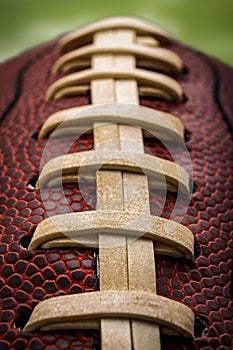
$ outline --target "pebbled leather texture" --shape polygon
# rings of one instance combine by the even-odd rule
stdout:
[[[94,291],[98,289],[98,278],[96,272],[96,252],[91,249],[62,249],[27,251],[25,237],[30,237],[36,225],[47,216],[75,211],[92,210],[95,206],[95,188],[92,183],[84,182],[82,186],[82,194],[78,186],[65,184],[63,194],[55,187],[46,192],[43,203],[39,191],[28,187],[28,183],[33,182],[38,174],[41,159],[47,140],[37,140],[36,135],[44,121],[53,113],[62,109],[90,103],[88,97],[72,97],[49,101],[45,101],[44,97],[47,89],[58,77],[52,75],[51,68],[58,57],[54,41],[33,49],[1,65],[0,74],[3,88],[0,96],[1,126],[0,134],[1,144],[0,213],[2,217],[0,225],[1,235],[0,256],[1,262],[0,295],[2,300],[1,309],[0,346],[2,350],[15,349],[46,350],[75,349],[99,349],[99,331],[78,331],[74,330],[26,333],[20,330],[31,311],[39,301],[52,296]],[[195,189],[188,210],[182,222],[193,231],[198,247],[195,260],[191,262],[180,259],[156,256],[158,294],[174,299],[189,306],[197,316],[203,317],[207,327],[206,331],[198,331],[194,340],[186,340],[182,337],[162,336],[162,349],[170,350],[211,349],[227,350],[232,349],[233,343],[232,337],[233,327],[231,306],[232,294],[231,277],[233,252],[231,239],[232,229],[232,143],[230,129],[230,122],[233,110],[232,103],[232,69],[213,59],[178,43],[174,43],[168,47],[181,57],[186,69],[177,79],[182,85],[186,99],[185,103],[175,104],[152,99],[141,98],[142,105],[172,113],[183,121],[189,137],[187,145],[192,160]],[[169,193],[164,207],[158,191],[150,190],[151,214],[157,215],[162,209],[162,216],[168,218],[173,210],[176,198]],[[147,139],[144,144],[150,153],[165,158],[171,157],[168,152],[158,140]],[[89,150],[93,147],[93,135],[84,135],[73,144],[69,152]],[[51,156],[63,154],[68,142],[67,138],[63,137],[51,147]]]

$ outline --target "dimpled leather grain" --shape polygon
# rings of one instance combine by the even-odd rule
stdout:
[[[26,333],[19,329],[24,323],[37,303],[51,296],[66,295],[98,290],[98,277],[96,271],[96,252],[92,249],[60,249],[29,251],[23,243],[26,237],[30,237],[37,224],[48,216],[76,211],[93,210],[96,200],[94,184],[83,181],[81,192],[78,185],[64,185],[62,193],[56,186],[43,194],[29,186],[37,178],[41,157],[47,140],[38,140],[36,136],[42,125],[51,114],[65,108],[89,104],[89,97],[70,97],[45,102],[44,98],[47,88],[62,75],[53,76],[50,69],[58,57],[54,41],[33,49],[1,65],[0,72],[2,87],[0,98],[1,124],[0,136],[1,144],[1,172],[0,185],[1,243],[0,247],[1,261],[0,293],[2,301],[1,306],[0,349],[58,350],[63,349],[99,349],[99,332],[72,330]],[[232,143],[230,129],[232,109],[232,84],[233,70],[218,61],[175,42],[168,47],[180,56],[186,69],[177,79],[182,86],[186,98],[183,103],[176,104],[153,99],[140,98],[142,105],[172,113],[183,121],[188,136],[186,142],[192,160],[194,188],[190,204],[182,223],[190,228],[196,238],[196,258],[191,263],[181,259],[156,256],[157,288],[158,294],[178,301],[190,307],[206,326],[206,330],[198,331],[194,340],[187,340],[183,337],[161,336],[163,349],[169,350],[212,349],[227,350],[233,347],[232,335],[233,329],[231,305],[232,291],[231,287],[232,251],[231,233],[232,213]],[[151,213],[155,215],[162,211],[161,216],[168,218],[173,210],[176,198],[168,192],[165,205],[158,191],[150,190]],[[145,139],[146,150],[157,156],[168,159],[172,157],[159,141],[152,139]],[[70,147],[69,152],[89,150],[93,147],[93,135],[84,135]],[[52,148],[51,157],[65,153],[68,140],[64,135]]]

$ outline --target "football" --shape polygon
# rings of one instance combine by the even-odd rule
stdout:
[[[135,350],[177,350],[208,349],[229,350],[233,348],[232,277],[232,185],[233,69],[217,60],[181,43],[165,31],[141,19],[130,17],[111,17],[93,23],[30,50],[1,64],[0,73],[2,88],[0,99],[1,146],[0,153],[1,164],[0,193],[1,266],[0,287],[1,305],[0,350],[60,350],[64,349]]]

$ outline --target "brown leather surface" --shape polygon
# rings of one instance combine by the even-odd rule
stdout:
[[[216,83],[215,90],[215,97],[218,102],[220,107],[225,118],[231,126],[231,132],[233,129],[233,101],[232,97],[233,83],[233,71],[232,67],[226,65],[216,59],[210,59],[209,61],[212,66],[213,72],[215,76],[217,84]]]
[[[48,297],[98,290],[98,283],[95,272],[94,251],[85,249],[53,250],[49,251],[41,250],[32,252],[19,246],[21,238],[31,234],[35,226],[48,215],[52,215],[75,211],[92,210],[95,205],[95,187],[85,181],[82,185],[85,193],[85,201],[77,185],[65,185],[63,194],[57,188],[49,189],[43,205],[39,191],[27,188],[27,185],[38,171],[46,140],[37,140],[35,135],[49,115],[55,111],[88,103],[88,97],[72,97],[46,102],[44,98],[47,88],[59,77],[51,75],[51,67],[58,57],[54,50],[54,41],[28,52],[0,66],[1,80],[5,83],[1,95],[0,109],[4,118],[1,125],[1,176],[0,183],[1,243],[0,247],[1,263],[0,293],[2,300],[0,335],[0,349],[54,350],[59,349],[98,349],[99,335],[96,331],[68,331],[26,333],[14,328],[24,321],[38,302]],[[232,294],[231,285],[232,253],[231,238],[232,208],[231,176],[232,164],[232,141],[226,117],[232,116],[232,89],[229,89],[231,69],[215,61],[213,67],[211,59],[178,43],[168,47],[182,57],[187,71],[176,78],[182,85],[187,101],[180,104],[176,104],[150,99],[142,98],[140,104],[172,113],[181,119],[190,135],[187,145],[192,160],[195,188],[190,205],[183,221],[193,232],[200,249],[193,263],[180,259],[156,256],[158,294],[177,300],[189,306],[197,315],[204,316],[208,322],[207,334],[199,335],[192,341],[173,337],[162,337],[162,349],[231,349],[233,344],[232,339],[233,326],[230,306]],[[169,192],[164,209],[159,191],[151,191],[151,213],[157,215],[162,209],[162,216],[168,218],[174,207],[175,197]],[[169,159],[170,155],[159,141],[147,139],[145,145],[150,153]],[[93,139],[91,135],[84,135],[72,145],[69,152],[88,150],[92,148]],[[48,157],[63,154],[68,142],[67,138],[63,137],[51,147]]]

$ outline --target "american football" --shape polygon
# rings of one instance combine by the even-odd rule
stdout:
[[[232,155],[233,69],[225,63],[181,43],[165,30],[140,18],[123,16],[103,18],[38,46],[0,64],[2,90],[0,98],[1,120],[0,236],[1,264],[0,289],[1,305],[0,350],[35,350],[90,349],[109,350],[175,350],[208,349],[229,350],[233,348],[232,295]]]

